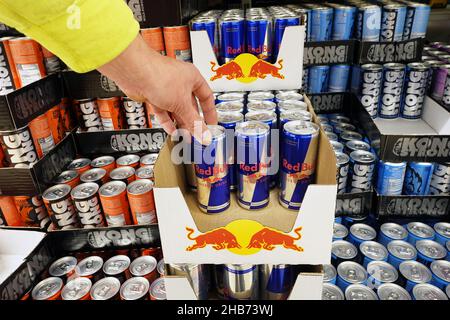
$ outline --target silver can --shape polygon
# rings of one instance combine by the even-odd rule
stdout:
[[[257,300],[259,297],[259,274],[257,265],[252,265],[248,264],[242,265],[232,264],[228,264],[223,266],[224,270],[224,294],[226,299],[235,300]]]
[[[92,300],[115,300],[118,298],[121,286],[120,282],[117,278],[111,277],[106,277],[96,282],[92,287],[90,292]]]
[[[192,287],[195,294],[199,300],[205,300],[208,298],[209,284],[209,269],[207,265],[187,264],[168,264],[167,269],[169,275],[174,276],[178,276],[187,278]]]
[[[398,285],[393,283],[387,283],[380,285],[377,290],[377,295],[378,293],[379,300],[411,300],[411,296],[410,295],[405,289]]]
[[[341,289],[335,285],[330,283],[324,283],[322,289],[322,300],[344,300],[344,295]]]
[[[362,300],[366,301],[373,300],[378,300],[378,297],[374,291],[368,287],[364,285],[360,284],[352,284],[346,288],[345,292],[345,296],[346,300]]]
[[[129,279],[123,283],[120,289],[120,296],[121,300],[135,301],[136,300],[147,300],[149,295],[150,283],[146,278],[142,277],[134,277]]]

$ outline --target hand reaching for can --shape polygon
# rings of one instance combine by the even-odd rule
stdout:
[[[217,124],[217,116],[215,108],[213,93],[196,67],[192,64],[162,56],[147,45],[139,34],[134,41],[121,54],[111,61],[97,69],[103,74],[114,81],[128,97],[136,101],[149,103],[153,106],[155,114],[164,130],[172,136],[176,131],[176,127],[169,113],[171,113],[179,128],[185,129],[199,141],[205,144],[209,144],[211,140],[211,135],[205,124]],[[203,113],[203,119],[199,113],[197,98]]]

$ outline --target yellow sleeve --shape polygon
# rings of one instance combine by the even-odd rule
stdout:
[[[112,60],[125,50],[138,34],[139,30],[139,25],[124,0],[0,0],[0,21],[15,28],[29,37],[34,39],[63,60],[69,67],[78,72],[87,72],[97,68]]]

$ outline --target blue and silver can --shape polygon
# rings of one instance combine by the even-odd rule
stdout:
[[[335,151],[336,160],[337,172],[336,176],[337,186],[337,192],[338,194],[342,194],[346,193],[348,181],[349,169],[349,165],[350,159],[348,155],[341,152],[337,152]],[[333,146],[332,142],[336,142],[334,141],[330,141],[331,145]]]
[[[408,233],[406,229],[400,225],[395,223],[385,223],[380,226],[380,229],[378,233],[378,237],[377,241],[381,244],[385,246],[387,246],[389,242],[396,240],[401,240],[406,241],[407,237],[408,237]]]
[[[200,31],[205,30],[207,33],[211,43],[214,52],[217,57],[219,53],[219,30],[217,20],[215,17],[208,17],[204,16],[206,17],[201,17],[195,18],[191,21],[190,26],[191,31]]]
[[[344,240],[348,235],[348,229],[344,225],[335,222],[333,226],[333,241],[342,240]]]
[[[302,75],[302,89],[301,87],[302,92],[308,92],[309,86],[309,67],[303,66]]]
[[[331,39],[333,24],[333,8],[322,6],[318,6],[311,9],[310,41],[314,42],[317,41],[326,41]]]
[[[272,20],[267,17],[260,15],[255,16],[248,16],[246,20],[246,30],[247,52],[254,55],[258,58],[263,60],[270,61],[272,57],[272,38],[273,34],[272,27]]]
[[[208,146],[204,146],[193,138],[194,164],[197,181],[197,196],[199,208],[204,212],[210,214],[219,213],[225,211],[230,205],[230,189],[228,167],[226,153],[225,131],[223,127],[216,125],[209,125],[208,127],[212,135],[212,143]]]
[[[259,271],[257,265],[244,264],[246,265],[231,264],[227,264],[223,266],[224,270],[224,295],[225,299],[234,300],[255,300],[259,299]]]
[[[279,129],[282,130],[287,122],[296,120],[309,121],[309,123],[312,119],[312,114],[305,110],[287,110],[285,111],[281,111],[279,117]]]
[[[276,98],[275,99],[276,103],[279,103],[283,101],[293,101],[291,100],[299,101],[303,101],[304,99],[303,95],[297,92],[282,92],[276,94]]]
[[[376,158],[374,154],[370,152],[364,151],[355,151],[350,154],[350,167],[349,192],[354,193],[360,192],[371,191],[372,187],[372,179],[375,169],[375,162]]]
[[[434,240],[444,246],[450,241],[450,223],[446,222],[439,222],[433,225],[433,227],[435,231],[435,238]]]
[[[402,286],[410,293],[416,285],[424,283],[428,283],[432,280],[432,275],[430,271],[426,266],[421,263],[417,261],[404,261],[398,267],[401,277]]]
[[[369,264],[374,261],[387,261],[388,256],[388,252],[386,248],[381,244],[377,242],[373,241],[365,241],[360,244],[359,249],[359,250],[361,254],[361,260],[360,260],[362,265],[367,268],[368,264]]]
[[[238,112],[243,114],[244,112],[244,103],[240,101],[228,101],[224,102],[221,102],[217,104],[216,105],[216,109],[218,113],[225,112]]]
[[[431,283],[437,287],[443,290],[445,290],[448,285],[449,287],[450,283],[450,261],[442,260],[438,260],[431,263],[430,268],[432,274],[432,278]]]
[[[245,103],[246,93],[244,92],[228,92],[217,96],[216,100],[216,104],[219,104],[225,102],[234,102],[239,101],[237,102]]]
[[[343,144],[337,141],[335,141],[331,140],[330,143],[334,152],[337,153],[342,152],[340,153],[344,152],[344,148]],[[323,130],[326,132],[330,132],[326,129],[328,128],[323,127]]]
[[[331,125],[327,122],[325,122],[319,119],[320,125],[323,130],[323,131],[328,132],[334,133],[334,129],[332,125]],[[341,150],[340,148],[341,153],[343,150],[343,145]]]
[[[406,162],[395,163],[393,162],[385,162],[380,160],[378,166],[377,190],[378,194],[387,196],[392,195],[401,195],[403,188],[403,183],[405,175],[406,169]]]
[[[440,289],[433,285],[426,283],[422,284],[419,284],[414,287],[411,294],[414,300],[420,300],[424,301],[439,300],[447,301],[449,299],[448,298],[444,292]]]
[[[305,102],[297,100],[285,100],[278,102],[277,108],[277,112],[278,114],[284,111],[293,110],[303,110],[307,111],[307,105]]]
[[[381,97],[381,101],[379,107],[378,116],[381,118],[393,119],[399,117],[399,114],[401,105],[401,101],[403,90],[403,86],[405,75],[405,65],[398,63],[388,63],[383,66],[383,77]]]
[[[345,148],[344,146],[345,153],[350,154],[354,151],[362,150],[363,151],[370,151],[371,149],[370,145],[367,143],[363,141],[359,140],[350,140],[345,143]]]
[[[433,228],[426,224],[421,222],[411,222],[406,225],[406,228],[408,232],[408,236],[407,240],[410,244],[415,245],[417,241],[424,240],[433,240],[435,236],[435,232]]]
[[[253,91],[255,92],[250,92],[247,97],[247,101],[249,102],[258,101],[266,101],[273,102],[275,101],[275,97],[273,93],[269,91]]]
[[[345,300],[344,295],[342,291],[339,287],[334,284],[330,283],[325,283],[323,284],[322,293],[322,300],[329,301],[338,301]]]
[[[387,247],[389,255],[388,256],[388,262],[394,266],[394,267],[398,268],[400,264],[404,261],[411,260],[416,260],[417,256],[417,251],[414,246],[409,243],[402,240],[395,240],[388,243]]]
[[[422,3],[412,2],[407,3],[407,12],[403,34],[403,40],[413,39],[420,38],[425,38],[427,28],[431,9],[429,5]]]
[[[404,194],[409,195],[427,195],[429,192],[432,175],[433,175],[434,167],[432,163],[420,162],[409,162],[407,166],[405,177],[404,186]]]
[[[300,25],[300,18],[292,14],[282,14],[284,15],[274,16],[274,28],[273,51],[273,61],[277,61],[280,48],[286,27],[291,26],[296,26]]]
[[[386,283],[396,283],[399,277],[398,271],[391,265],[383,260],[376,260],[367,264],[366,266],[368,274],[367,285],[371,288],[376,290],[382,285]],[[387,250],[386,253],[387,255]]]
[[[354,131],[346,130],[344,131],[342,131],[339,136],[339,141],[344,144],[351,141],[356,140],[362,141],[363,140],[363,136],[359,133]]]
[[[279,265],[266,265],[268,264],[259,266],[260,274],[260,282],[261,300],[286,300],[291,292],[294,282],[294,274],[292,266],[283,264]]]
[[[314,94],[327,92],[329,79],[330,67],[328,66],[315,66],[313,67],[309,67],[309,75],[308,88],[307,92],[311,94]]]
[[[358,301],[362,300],[363,301],[373,301],[378,300],[378,297],[376,293],[372,289],[365,285],[361,284],[350,284],[345,291],[345,300],[351,301],[355,300]]]
[[[333,118],[330,122],[330,123],[334,128],[334,133],[338,134],[336,135],[341,135],[343,132],[354,131],[356,130],[356,128],[353,124],[342,122],[338,123],[334,123]],[[361,139],[358,140],[361,141]]]
[[[237,16],[223,16],[219,19],[220,41],[220,54],[223,63],[229,62],[235,58],[242,53],[244,53],[245,47],[245,22],[243,17]]]
[[[351,243],[347,241],[343,240],[332,241],[332,253],[331,251],[332,264],[336,267],[345,261],[352,261],[356,259],[358,253],[358,249]]]
[[[345,261],[337,266],[337,277],[336,284],[341,290],[345,291],[346,288],[352,284],[365,284],[367,280],[367,272],[364,267],[357,263],[352,261]]]
[[[348,87],[348,82],[351,68],[350,65],[340,64],[342,65],[332,65],[330,68],[329,80],[328,87],[328,91],[331,92],[346,92]]]
[[[249,113],[252,112],[276,112],[276,105],[274,102],[270,101],[259,100],[259,101],[252,100],[247,103],[247,110]],[[253,120],[255,119],[250,119]]]
[[[348,241],[352,243],[357,247],[359,247],[360,246],[362,242],[369,241],[376,239],[377,234],[375,229],[370,226],[366,224],[361,223],[358,223],[354,224],[350,227]]]
[[[422,116],[423,107],[426,95],[428,83],[429,68],[427,64],[418,62],[407,64],[403,96],[402,100],[401,113],[400,111],[402,117],[408,119],[420,119]]]
[[[440,163],[435,163],[434,165],[433,176],[431,177],[430,188],[430,195],[450,196],[450,162],[442,162]]]
[[[380,6],[369,4],[364,3],[357,6],[358,12],[357,11],[356,32],[356,39],[363,41],[372,41],[376,42],[380,40],[381,18],[382,14]]]
[[[352,6],[341,5],[337,4],[332,4],[329,6],[332,6],[334,11],[333,18],[333,24],[332,31],[331,40],[349,40],[353,35],[353,28],[355,20],[356,8]]]
[[[338,135],[332,132],[330,132],[326,131],[325,133],[330,141],[334,141],[338,142]]]
[[[250,210],[260,209],[268,205],[269,201],[269,190],[270,192],[268,170],[270,158],[270,143],[269,139],[270,133],[270,128],[267,124],[257,121],[249,121],[240,123],[236,127],[236,141],[238,173],[238,204],[245,209]]]
[[[381,22],[380,41],[388,41],[386,42],[401,41],[403,38],[403,32],[405,24],[406,15],[407,11],[406,6],[398,3],[390,3],[383,6],[382,17]]]
[[[434,261],[439,260],[445,259],[447,252],[446,248],[440,244],[432,240],[421,240],[416,242],[417,256],[417,260],[428,266]]]
[[[288,122],[284,125],[283,132],[283,136],[281,152],[281,185],[279,199],[281,205],[292,210],[299,210],[308,187],[313,182],[316,165],[319,136],[319,126],[310,122],[296,120]]]
[[[358,79],[356,80],[358,85],[357,94],[360,101],[363,106],[367,111],[372,118],[377,118],[378,112],[383,72],[383,66],[376,64],[365,64],[360,67],[360,71]]]
[[[381,285],[380,285],[377,290],[377,296],[378,294],[380,300],[385,301],[401,300],[406,301],[411,300],[411,297],[409,293],[402,287],[396,284],[392,283],[386,283]]]
[[[324,264],[323,267],[323,274],[324,272],[323,282],[326,283],[336,284],[337,272],[335,267],[331,264]]]

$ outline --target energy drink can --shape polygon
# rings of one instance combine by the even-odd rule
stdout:
[[[36,150],[39,158],[41,158],[51,150],[55,147],[55,142],[53,138],[51,129],[50,128],[47,116],[44,113],[31,121],[28,126],[31,133]]]
[[[333,24],[332,31],[331,40],[349,40],[353,35],[353,28],[355,20],[356,8],[352,6],[341,5],[337,4],[331,4],[334,12],[333,17]]]
[[[259,273],[257,265],[251,265],[247,264],[243,265],[232,264],[228,264],[223,266],[224,270],[224,294],[226,299],[233,300],[257,300],[259,297]]]
[[[362,141],[363,140],[363,136],[359,133],[354,131],[344,130],[346,131],[342,131],[339,136],[339,141],[344,144],[351,141],[356,140]],[[339,125],[339,126],[343,127],[340,125]]]
[[[398,269],[400,264],[404,261],[411,260],[416,260],[417,255],[417,251],[414,246],[409,243],[402,240],[395,240],[388,243],[387,247],[389,255],[388,256],[388,262],[396,268]]]
[[[0,40],[0,58],[3,63],[3,70],[1,78],[3,80],[0,84],[0,94],[5,95],[19,88],[20,88],[20,82],[11,53],[11,52],[8,40],[12,39],[12,37],[2,37]]]
[[[151,48],[159,53],[164,56],[166,55],[165,46],[162,28],[160,27],[154,27],[152,28],[145,28],[140,30],[140,32],[144,40],[150,48]]]
[[[398,281],[399,275],[397,270],[391,265],[383,260],[376,260],[371,262],[366,265],[368,276],[367,285],[371,288],[376,290],[382,285],[386,283],[394,283]],[[387,257],[387,250],[383,247],[386,252],[386,259]]]
[[[319,119],[320,125],[320,126],[323,130],[325,132],[329,132],[334,133],[334,129],[333,126],[328,123],[328,121],[324,122],[323,121]],[[344,146],[342,144],[342,149],[338,150],[342,152],[344,150]]]
[[[275,112],[276,110],[276,106],[275,102],[259,100],[261,101],[249,101],[247,104],[247,108],[248,112]]]
[[[78,111],[81,116],[82,123],[81,124],[85,130],[89,132],[94,131],[103,131],[103,126],[96,101],[95,99],[78,99],[74,101],[77,105]]]
[[[344,152],[344,145],[338,141],[330,140],[330,143],[335,153],[340,153]],[[329,132],[329,131],[324,129],[325,132]]]
[[[0,220],[2,226],[8,226],[21,227],[26,225],[22,220],[21,216],[18,211],[13,197],[7,196],[0,196]]]
[[[77,278],[71,280],[66,284],[62,290],[61,295],[62,300],[79,301],[90,300],[90,291],[92,287],[92,283],[90,279],[81,277]]]
[[[129,268],[130,272],[133,277],[142,277],[146,279],[152,283],[157,277],[157,260],[152,256],[142,256],[133,260]]]
[[[158,157],[158,153],[148,153],[150,154],[143,155],[140,159],[140,166],[142,167],[144,166],[155,165]]]
[[[247,96],[248,103],[256,101],[265,101],[274,102],[275,100],[275,95],[270,91],[252,91],[254,92],[250,92]]]
[[[392,283],[385,283],[381,285],[380,285],[377,290],[377,294],[379,298],[379,300],[385,301],[386,300],[392,301],[393,300],[411,300],[411,297],[409,293],[402,287],[396,284]]]
[[[226,101],[224,102],[218,103],[216,106],[216,111],[219,113],[225,112],[223,113],[230,112],[236,112],[244,114],[244,103],[239,101]]]
[[[125,255],[116,255],[107,260],[103,265],[102,270],[106,277],[113,277],[119,280],[122,284],[131,277],[130,271],[129,269],[131,262],[129,257]]]
[[[201,17],[197,17],[190,21],[190,30],[195,31],[200,31],[205,30],[207,33],[209,38],[215,55],[217,56],[219,53],[219,36],[218,23],[216,18],[211,16],[205,16]]]
[[[324,272],[323,282],[324,284],[327,283],[335,284],[336,283],[337,273],[336,268],[331,264],[324,264],[323,267],[323,274]]]
[[[354,260],[357,256],[358,252],[358,249],[351,243],[347,241],[343,240],[332,241],[332,250],[331,254],[332,260],[332,264],[336,267],[341,264],[345,261],[350,261]]]
[[[444,86],[444,90],[442,98],[442,103],[447,106],[450,106],[450,73],[448,73],[445,82]],[[447,62],[450,62],[450,56],[448,60],[447,58]]]
[[[144,104],[140,102],[136,102],[127,97],[123,98],[123,104],[125,112],[125,116],[127,124],[129,129],[142,129],[148,127],[147,121],[145,113],[145,108]]]
[[[160,124],[158,119],[155,114],[155,111],[154,106],[147,102],[143,104],[145,105],[144,106],[146,111],[147,119],[147,126],[150,128],[161,128],[161,124]]]
[[[355,284],[365,284],[367,280],[367,272],[364,267],[357,263],[352,261],[347,261],[340,263],[337,267],[337,277],[336,284],[341,290],[345,291],[350,285]]]
[[[432,280],[432,275],[430,271],[426,266],[419,262],[415,261],[404,261],[399,265],[398,269],[400,273],[402,286],[410,293],[415,285],[422,283],[428,283]]]
[[[71,192],[71,196],[80,221],[83,228],[87,229],[92,228],[104,227],[106,225],[103,214],[98,193],[99,188],[98,184],[94,183],[82,183],[74,188]]]
[[[428,82],[429,67],[423,63],[415,62],[417,63],[408,63],[406,70],[406,74],[401,112],[401,117],[408,119],[420,119],[422,115],[423,108]]]
[[[304,66],[302,72],[302,84],[301,91],[304,92],[308,92],[309,86],[309,67]]]
[[[426,224],[421,222],[411,222],[406,225],[406,226],[408,233],[407,241],[413,245],[415,245],[417,241],[424,240],[433,240],[435,236],[435,232],[433,228]]]
[[[50,277],[38,283],[33,289],[31,295],[33,300],[61,300],[61,291],[63,287],[63,282],[60,278],[56,277]]]
[[[287,110],[285,111],[281,111],[279,115],[279,126],[280,130],[283,130],[284,126],[287,122],[299,120],[302,121],[310,122],[312,121],[312,117],[311,113],[305,110]]]
[[[87,171],[86,171],[80,175],[80,181],[84,183],[96,183],[99,187],[101,186],[109,180],[109,176],[106,170],[102,168],[94,168]]]
[[[329,7],[322,6],[312,7],[311,12],[310,37],[310,41],[314,42],[317,41],[326,41],[331,39],[333,26],[333,8]]]
[[[91,289],[90,294],[92,300],[119,300],[119,294],[121,285],[120,281],[116,278],[112,277],[107,277],[98,281],[93,285]]]
[[[387,261],[388,256],[388,252],[386,248],[381,244],[375,241],[363,241],[359,246],[359,250],[361,254],[361,263],[364,267],[368,269],[369,274],[370,274],[368,266],[374,261]]]
[[[327,92],[329,79],[330,67],[328,66],[316,66],[312,67],[309,67],[308,91],[308,93],[313,94],[322,93]]]
[[[404,194],[409,195],[427,195],[429,192],[432,175],[433,175],[434,167],[432,163],[420,162],[409,162],[406,169],[405,179],[403,188]]]
[[[427,284],[419,284],[414,287],[412,291],[412,296],[414,300],[421,300],[425,301],[434,300],[448,300],[448,299],[445,293],[440,289],[430,284],[426,283]]]
[[[406,162],[395,163],[393,162],[385,162],[380,159],[378,166],[377,190],[378,194],[389,196],[397,195],[401,195],[403,187],[403,183],[405,175],[406,169]]]
[[[450,64],[439,64],[436,66],[432,66],[433,74],[432,82],[431,87],[431,96],[436,100],[441,101],[443,98],[446,87],[446,81],[448,77],[450,74]]]
[[[226,102],[234,102],[238,101],[239,102],[244,103],[246,99],[246,93],[244,92],[226,92],[228,93],[224,93],[217,96],[216,101],[217,105],[216,106],[217,108],[219,104]],[[231,110],[230,109],[230,107],[226,109],[227,111],[237,111],[242,112],[238,109],[236,110],[234,106]]]
[[[341,152],[335,152],[337,168],[337,174],[336,178],[337,182],[337,193],[339,194],[343,194],[346,192],[348,181],[349,163],[350,159],[349,156]]]
[[[193,289],[195,294],[199,300],[205,300],[208,298],[209,282],[209,275],[210,277],[209,269],[207,265],[190,264],[167,264],[167,275],[180,276],[186,278],[190,284]]]
[[[278,114],[279,114],[284,111],[296,110],[300,110],[309,111],[306,109],[308,109],[307,105],[305,102],[297,100],[284,100],[277,103],[277,110]]]
[[[149,296],[150,283],[146,278],[142,277],[134,277],[125,281],[122,285],[120,289],[120,299],[126,301],[148,300]]]
[[[220,55],[224,64],[229,62],[245,51],[245,21],[243,17],[235,16],[224,16],[219,19],[220,41]]]
[[[435,238],[434,240],[444,246],[450,241],[450,223],[446,222],[439,222],[433,225],[433,227],[435,231]]]
[[[53,107],[45,113],[47,118],[50,130],[55,144],[57,144],[64,138],[65,134],[65,128],[64,123],[61,118],[61,108],[59,104]]]
[[[121,102],[119,97],[113,97],[111,98],[99,98],[96,100],[100,117],[102,124],[104,130],[119,130],[125,128],[124,124],[124,120],[121,111]]]
[[[166,292],[164,278],[157,278],[150,286],[150,299],[153,300],[166,300]]]
[[[432,274],[432,278],[431,283],[437,287],[443,290],[445,290],[450,284],[450,262],[445,260],[439,260],[431,263],[430,268]]]
[[[405,6],[401,4],[397,3],[390,3],[383,6],[382,17],[381,22],[380,41],[386,41],[390,42],[397,41],[401,41],[403,38],[403,31],[404,29],[407,10]]]
[[[80,277],[87,278],[94,282],[98,281],[99,279],[103,277],[102,271],[103,263],[103,259],[99,256],[89,256],[78,262],[78,263],[75,269],[75,278]]]
[[[268,205],[269,201],[269,181],[268,170],[270,154],[270,146],[269,142],[270,128],[267,124],[256,121],[249,121],[240,123],[236,127],[236,141],[238,173],[238,202],[241,207],[248,210],[253,210],[262,208]]]
[[[376,64],[365,64],[360,67],[360,81],[358,81],[359,85],[358,94],[357,94],[360,101],[363,106],[367,111],[372,118],[376,118],[378,114],[380,94],[382,81],[383,71],[383,66]]]
[[[77,171],[79,175],[91,169],[91,160],[86,158],[80,158],[73,160],[67,167],[68,170],[73,170]]]
[[[259,59],[270,61],[272,57],[272,39],[273,33],[272,20],[264,16],[257,15],[259,16],[247,17],[245,24],[246,24],[246,30],[247,52],[254,55]]]
[[[355,224],[354,224],[350,227],[348,241],[352,243],[356,246],[358,247],[362,244],[360,243],[367,241],[371,241],[375,239],[377,234],[375,229],[370,226],[366,224],[361,223],[357,223]]]
[[[365,285],[359,284],[350,284],[345,291],[345,299],[350,301],[355,300],[366,300],[364,301],[378,300],[378,297],[374,291],[370,288]]]
[[[302,94],[297,92],[281,92],[276,94],[275,99],[276,103],[278,103],[278,104],[283,101],[293,101],[291,100],[298,101],[304,101],[304,98]]]
[[[405,75],[405,65],[398,63],[388,63],[383,65],[383,79],[381,97],[381,102],[379,106],[378,116],[381,118],[391,119],[398,118],[400,110],[401,104],[401,99],[403,92],[403,86]]]
[[[432,240],[420,240],[416,242],[417,256],[417,261],[418,261],[428,266],[434,261],[438,260],[445,259],[447,252],[445,247],[438,243]]]
[[[71,131],[75,126],[73,117],[72,112],[72,103],[71,99],[62,97],[64,98],[61,99],[60,108],[62,125],[63,125],[65,131]]]
[[[92,168],[100,168],[106,170],[106,171],[109,175],[110,173],[116,166],[114,157],[110,156],[102,156],[92,160],[90,164]]]
[[[152,181],[154,181],[154,166],[152,165],[149,165],[141,167],[140,168],[136,170],[135,174],[136,180],[144,179],[148,179]]]
[[[53,183],[58,184],[65,184],[69,185],[72,189],[77,186],[80,182],[80,176],[76,170],[66,170],[68,171],[63,171],[60,175],[53,180]]]
[[[425,38],[427,28],[431,9],[429,5],[423,3],[409,2],[407,4],[407,11],[404,29],[403,34],[403,40],[413,39],[420,38]]]
[[[348,235],[348,229],[344,225],[335,222],[333,226],[333,241],[344,240]]]
[[[329,142],[334,141],[338,142],[338,135],[332,132],[330,132],[326,131],[325,133],[328,138],[331,141]]]
[[[366,3],[363,3],[357,6],[357,10],[356,33],[356,39],[363,41],[371,41],[378,42],[380,39],[381,22],[382,14],[381,8],[379,6]]]
[[[330,92],[345,92],[347,91],[348,83],[350,72],[350,65],[346,65],[343,64],[339,65],[332,65],[330,68],[328,88],[329,93]]]
[[[322,293],[322,300],[344,300],[344,295],[342,291],[339,287],[334,284],[329,283],[325,283],[323,284]]]
[[[350,171],[349,188],[349,192],[353,193],[360,192],[370,191],[372,187],[372,179],[375,169],[375,155],[370,152],[366,151],[353,151],[350,155]]]
[[[126,166],[136,169],[139,167],[140,163],[140,158],[138,155],[132,154],[128,154],[121,157],[119,157],[116,161],[117,168],[123,167]]]
[[[385,223],[380,226],[380,229],[378,233],[378,237],[377,241],[386,247],[387,246],[389,242],[396,240],[401,240],[406,241],[408,234],[407,230],[402,226],[398,224],[394,223]]]
[[[314,123],[296,120],[298,121],[291,121],[285,124],[283,130],[282,152],[281,161],[282,165],[281,172],[281,188],[279,198],[280,204],[286,208],[293,210],[299,210],[303,201],[308,186],[313,182],[316,164],[319,134],[319,127]]]
[[[75,210],[74,206],[70,197],[71,187],[65,184],[59,184],[54,186],[53,186],[44,191],[42,197],[46,206],[49,215],[53,224],[56,228],[61,230],[79,228],[79,220]]]
[[[164,27],[163,30],[165,44],[165,48],[167,56],[179,60],[186,62],[192,62],[192,57],[189,30],[188,26],[182,25],[184,26],[174,26]]]
[[[371,150],[371,146],[367,143],[363,141],[359,140],[350,140],[345,143],[345,148],[344,146],[345,153],[349,155],[350,154],[354,151],[359,151],[357,150],[365,151],[369,152]]]
[[[259,272],[260,290],[261,294],[260,298],[264,300],[286,300],[291,291],[294,281],[294,275],[293,271],[292,266],[288,265],[266,265],[268,264],[259,266]]]
[[[274,18],[274,28],[273,51],[273,60],[276,61],[278,60],[278,56],[281,45],[286,27],[292,26],[296,26],[300,25],[300,18],[294,14],[285,14],[281,15],[276,15]]]
[[[129,206],[127,198],[127,193],[126,191],[127,187],[125,183],[121,181],[112,181],[105,184],[99,189],[99,193],[102,206],[106,219],[108,226],[119,226],[130,225],[132,222],[129,210]]]
[[[153,181],[146,179],[140,179],[128,185],[127,190],[128,198],[133,219],[134,224],[137,225],[152,224],[157,222],[155,204],[153,192]]]
[[[50,219],[48,216],[47,210],[40,196],[28,197],[30,196],[15,196],[14,199],[15,205],[23,223],[28,227],[36,227],[44,229],[50,224]]]

